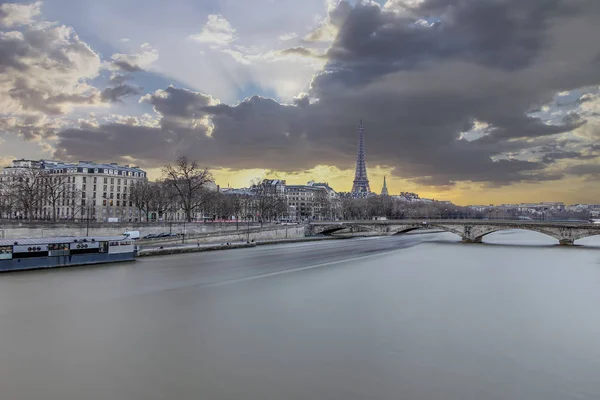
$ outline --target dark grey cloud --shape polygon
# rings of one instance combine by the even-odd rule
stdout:
[[[323,57],[314,52],[310,49],[305,47],[299,46],[295,47],[286,49],[280,51],[281,54],[286,55],[297,55],[305,57],[310,57],[319,58]]]
[[[139,72],[143,70],[142,68],[125,60],[117,60],[119,61],[114,61],[113,64],[119,68],[127,72]]]
[[[128,75],[118,74],[113,74],[110,78],[110,82],[111,84],[120,85],[127,81],[128,80],[132,79],[132,77]]]
[[[164,90],[158,91],[153,94],[145,96],[142,101],[152,105],[155,111],[166,117],[183,117],[190,118],[195,116],[200,117],[206,114],[206,108],[214,101],[211,96],[184,89],[179,89],[171,86]]]
[[[140,94],[142,89],[135,87],[129,85],[121,84],[114,87],[109,87],[103,90],[101,95],[102,101],[113,102],[117,102],[121,100],[121,98],[128,96]]]
[[[595,0],[504,0],[425,0],[409,14],[386,12],[374,3],[359,3],[354,7],[344,0],[331,12],[328,23],[340,30],[327,54],[328,62],[324,70],[313,79],[308,96],[302,96],[289,105],[256,96],[235,105],[215,104],[211,96],[174,87],[143,97],[161,116],[160,127],[142,127],[123,124],[103,126],[94,130],[70,130],[59,134],[59,155],[86,159],[88,150],[80,137],[97,136],[97,150],[125,158],[131,156],[154,166],[169,161],[180,153],[190,154],[209,165],[237,168],[257,167],[293,171],[324,164],[351,168],[355,155],[357,125],[361,116],[365,121],[368,166],[383,165],[392,167],[399,176],[433,185],[450,185],[461,180],[500,185],[521,181],[541,181],[561,178],[562,174],[550,173],[548,167],[561,159],[582,160],[587,154],[578,149],[566,148],[570,139],[561,139],[560,146],[538,154],[529,161],[506,156],[527,152],[583,127],[587,122],[576,114],[569,115],[560,124],[552,125],[529,115],[530,111],[553,100],[557,92],[600,84],[600,70],[592,61],[600,50],[600,8]],[[474,121],[486,122],[491,127],[481,139],[470,141],[461,138],[461,133],[474,127]],[[441,21],[430,28],[415,24],[416,18],[437,17]],[[130,139],[137,144],[127,149],[120,144]]]
[[[581,164],[579,165],[572,166],[566,169],[566,173],[580,176],[585,175],[597,177],[600,177],[600,164]]]

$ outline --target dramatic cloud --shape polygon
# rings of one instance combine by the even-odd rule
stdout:
[[[100,101],[97,89],[88,85],[85,81],[98,75],[101,63],[99,55],[80,39],[71,28],[64,26],[50,26],[43,24],[39,26],[34,26],[23,31],[0,32],[0,69],[0,106],[3,113],[17,113],[38,111],[50,114],[60,114],[69,111],[73,105],[96,104]]]
[[[234,40],[236,31],[231,25],[227,19],[220,15],[209,15],[206,23],[199,34],[191,35],[189,39],[202,43],[211,44],[217,46],[223,46],[228,44]]]
[[[158,166],[186,153],[213,167],[248,168],[267,168],[280,171],[299,171],[323,164],[347,169],[354,161],[358,120],[364,117],[368,165],[392,169],[394,174],[421,184],[447,186],[460,182],[475,182],[490,186],[561,179],[565,174],[593,170],[598,154],[592,147],[600,132],[597,93],[589,89],[600,86],[599,45],[600,8],[595,0],[547,0],[541,1],[505,0],[393,0],[382,6],[372,1],[352,2],[342,0],[328,9],[328,14],[304,40],[303,46],[266,53],[234,45],[237,33],[223,16],[211,15],[204,29],[192,39],[215,47],[215,52],[227,51],[238,63],[248,67],[280,56],[315,61],[314,54],[321,54],[318,43],[329,43],[324,68],[313,78],[309,91],[294,81],[290,86],[307,94],[289,97],[291,105],[255,95],[235,105],[221,104],[208,94],[172,87],[142,97],[142,104],[151,104],[160,122],[150,126],[127,120],[59,132],[56,156],[74,159],[94,158],[93,154],[109,154],[124,161],[133,159],[145,166]],[[22,60],[18,58],[6,61],[14,64]]]

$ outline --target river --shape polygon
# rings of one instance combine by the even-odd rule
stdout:
[[[579,241],[585,246],[573,248],[555,246],[555,240],[536,233],[513,231],[490,234],[483,245],[462,244],[451,234],[418,235],[285,245],[144,259],[119,265],[0,274],[0,394],[6,400],[205,399],[284,400],[328,399],[493,400],[531,400],[600,399],[600,237]]]

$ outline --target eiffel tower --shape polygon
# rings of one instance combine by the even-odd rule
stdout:
[[[367,175],[365,159],[364,132],[363,124],[361,118],[359,129],[359,139],[358,146],[356,167],[355,178],[353,182],[352,194],[356,197],[365,197],[371,192]]]

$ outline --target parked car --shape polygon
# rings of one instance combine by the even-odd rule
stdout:
[[[125,231],[124,233],[129,239],[136,240],[140,238],[140,235],[139,231]]]
[[[172,235],[169,233],[161,233],[156,236],[160,238],[164,237],[168,237]]]
[[[159,236],[156,234],[150,234],[146,235],[142,238],[145,239],[149,239],[156,238]]]

